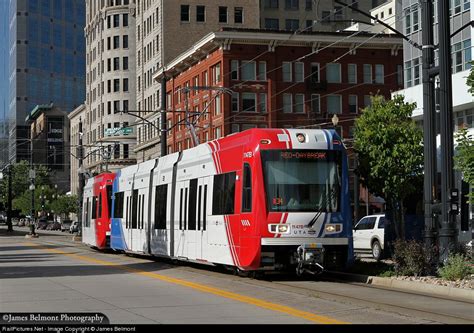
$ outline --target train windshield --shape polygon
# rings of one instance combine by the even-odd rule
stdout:
[[[274,212],[312,212],[316,211],[327,212],[338,212],[340,205],[342,152],[336,151],[312,150],[268,150],[261,152],[268,210]]]

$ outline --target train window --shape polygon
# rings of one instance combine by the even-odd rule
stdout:
[[[206,230],[206,225],[207,207],[207,185],[205,185],[204,188],[204,193],[203,198],[204,196],[203,213],[203,229],[201,230]]]
[[[114,194],[115,199],[114,200],[114,212],[113,214],[114,218],[123,218],[123,209],[124,197],[124,193],[122,192],[118,192]]]
[[[166,214],[167,202],[168,184],[156,186],[155,193],[155,229],[166,230]]]
[[[197,186],[198,180],[194,179],[190,181],[189,194],[189,200],[188,221],[188,230],[196,230],[196,208],[197,190]]]
[[[183,198],[183,189],[180,189],[180,200],[179,221],[180,230],[184,229],[183,228],[182,223],[182,214]]]
[[[98,197],[94,196],[92,198],[92,210],[91,217],[92,219],[96,219],[97,217],[97,198]]]
[[[126,200],[126,227],[128,230],[129,226],[129,197],[127,197]]]
[[[111,185],[107,185],[106,187],[107,203],[107,210],[108,214],[107,218],[109,218],[111,217],[112,199],[112,187]]]
[[[137,216],[137,227],[135,228],[140,229],[141,221],[141,197],[139,194],[138,199]]]
[[[84,212],[84,219],[85,227],[89,227],[89,198],[87,198],[83,208]]]
[[[212,211],[213,215],[234,214],[235,185],[236,172],[225,173],[227,174],[214,175],[213,198],[213,204]]]
[[[98,199],[98,212],[97,216],[100,218],[103,217],[102,214],[102,195],[100,192]]]
[[[187,222],[186,213],[188,209],[188,188],[185,188],[184,206],[184,226],[183,224],[184,230],[187,230]]]
[[[198,225],[197,230],[201,230],[201,211],[202,193],[202,186],[199,186],[198,195],[198,211],[197,215],[198,219]]]
[[[133,190],[132,197],[132,205],[131,214],[132,212],[131,221],[131,229],[137,229],[138,217],[138,190]]]
[[[141,215],[142,213],[141,222],[141,229],[144,229],[144,213],[145,209],[144,205],[145,201],[145,195],[142,195],[142,206]]]
[[[252,199],[251,176],[251,172],[250,165],[246,163],[244,164],[243,173],[243,177],[242,198],[242,212],[251,212],[252,210]]]

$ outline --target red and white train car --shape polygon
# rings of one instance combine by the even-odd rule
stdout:
[[[275,129],[252,129],[200,145],[196,147],[119,171],[114,181],[113,190],[111,244],[112,249],[210,264],[219,264],[246,271],[297,267],[298,274],[304,271],[317,272],[328,266],[344,266],[352,260],[352,224],[348,187],[347,158],[344,147],[334,131],[325,130]]]
[[[82,223],[82,239],[85,244],[98,249],[105,249],[110,248],[110,232],[112,197],[112,189],[113,181],[115,177],[115,173],[105,173],[89,179],[84,188]]]

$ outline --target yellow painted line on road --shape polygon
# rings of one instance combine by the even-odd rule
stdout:
[[[45,247],[35,243],[28,243],[28,245],[39,247],[42,250],[70,257],[76,259],[105,266],[111,266],[118,269],[170,283],[194,289],[203,292],[212,294],[226,298],[253,305],[262,308],[275,311],[321,324],[348,324],[350,323],[337,320],[329,317],[318,315],[282,305],[265,301],[260,299],[254,298],[204,285],[151,272],[130,268],[118,263],[111,262],[93,258],[88,256],[79,255]]]

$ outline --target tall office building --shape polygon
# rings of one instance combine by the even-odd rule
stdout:
[[[9,51],[8,47],[2,47],[0,50],[0,169],[8,162],[8,115],[9,93]],[[9,16],[4,14],[5,15],[0,15],[0,45],[9,45]],[[0,12],[4,13],[8,13],[9,3],[6,1],[0,1]]]
[[[137,63],[136,79],[137,85],[137,106],[140,118],[134,118],[137,126],[137,144],[135,151],[139,162],[160,156],[159,113],[161,106],[160,82],[153,82],[152,77],[157,71],[209,33],[227,27],[259,29],[260,9],[259,0],[222,0],[217,2],[213,0],[188,0],[184,1],[154,0],[136,0],[136,33],[137,41],[136,45]]]
[[[25,121],[28,114],[39,104],[53,104],[66,112],[70,112],[83,102],[85,97],[85,43],[84,39],[85,5],[83,0],[57,0],[51,1],[29,0],[9,0],[9,42],[8,46],[9,52],[9,96],[8,100],[9,114],[9,156],[11,160],[20,160],[29,159],[29,128]]]
[[[135,118],[122,112],[135,109],[135,19],[133,14],[135,9],[135,0],[86,0],[86,26],[85,30],[86,50],[86,102],[85,117],[83,124],[85,133],[84,142],[86,146],[84,166],[92,174],[107,171],[112,171],[136,162],[133,152],[133,148],[136,143],[135,128],[130,127]]]

